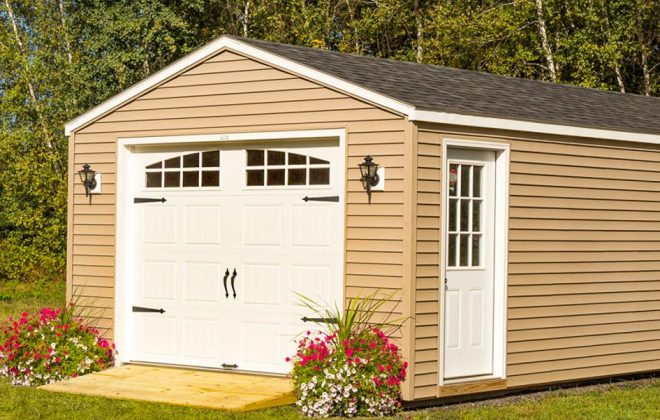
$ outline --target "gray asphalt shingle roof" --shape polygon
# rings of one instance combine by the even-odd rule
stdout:
[[[238,37],[233,37],[238,40],[290,60],[413,106],[417,109],[477,116],[484,116],[545,123],[653,134],[660,134],[660,98],[618,93],[491,74],[453,68],[368,57]]]

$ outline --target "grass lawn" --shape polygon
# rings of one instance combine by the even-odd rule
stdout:
[[[545,419],[660,419],[660,379],[648,379],[609,386],[604,385],[531,394],[502,399],[421,410],[404,412],[395,418],[432,419],[517,419],[522,418]],[[209,419],[268,419],[300,418],[293,406],[234,415],[217,411],[132,401],[114,400],[105,398],[53,393],[32,388],[14,387],[0,379],[0,418],[23,419],[43,418],[52,419],[168,419],[172,418]],[[44,306],[62,305],[64,301],[63,287],[56,285],[47,285],[35,290],[27,288],[0,286],[0,319]]]

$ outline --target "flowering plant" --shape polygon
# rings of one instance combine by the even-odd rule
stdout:
[[[297,354],[287,360],[293,363],[292,376],[296,390],[297,404],[304,415],[312,417],[345,416],[382,416],[392,414],[400,408],[400,399],[401,383],[405,378],[408,364],[402,360],[398,347],[388,337],[382,328],[382,324],[373,325],[366,322],[381,304],[371,296],[365,300],[349,300],[346,311],[342,313],[336,309],[332,313],[334,322],[326,325],[326,331],[308,332],[299,340]]]
[[[0,375],[11,379],[12,384],[32,386],[45,384],[101,370],[111,366],[114,358],[114,345],[101,337],[97,329],[84,323],[82,319],[74,316],[74,304],[62,309],[45,308],[34,314],[23,312],[18,320],[10,318],[0,324]]]

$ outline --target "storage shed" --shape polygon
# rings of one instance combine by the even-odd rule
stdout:
[[[306,327],[294,291],[336,302],[373,291],[398,292],[402,299],[388,307],[407,320],[398,341],[411,366],[403,397],[410,401],[660,370],[660,99],[608,92],[434,66],[372,58],[235,37],[223,36],[66,124],[70,140],[68,295],[100,317],[101,326],[117,341],[120,363],[143,362],[281,374],[288,370],[283,358],[293,350],[292,338]],[[362,183],[360,166],[369,156],[378,167],[378,178]],[[85,164],[95,173],[96,185],[80,183],[79,174]]]

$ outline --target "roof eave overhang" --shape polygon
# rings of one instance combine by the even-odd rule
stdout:
[[[412,121],[494,129],[547,134],[575,137],[602,139],[656,144],[660,144],[660,135],[630,132],[564,125],[544,123],[510,119],[467,115],[432,111],[416,110],[407,117]]]
[[[552,134],[577,137],[583,137],[660,144],[660,135],[646,134],[524,121],[490,117],[474,116],[460,114],[420,110],[411,105],[363,87],[258,48],[234,38],[224,36],[217,39],[131,87],[65,124],[65,135],[69,136],[77,130],[91,123],[117,108],[223,50],[229,50],[272,65],[341,91],[407,117],[412,121],[496,129]]]

